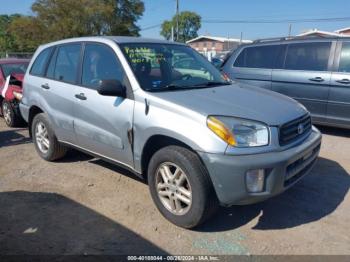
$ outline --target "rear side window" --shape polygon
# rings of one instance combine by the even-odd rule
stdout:
[[[350,42],[343,42],[342,46],[342,50],[341,52],[339,66],[338,71],[341,72],[350,72]]]
[[[331,46],[331,42],[317,42],[315,43],[302,43],[292,44],[288,45],[288,47],[285,64],[285,69],[294,70],[322,71],[327,71],[328,67],[328,62],[330,51]]]
[[[79,44],[66,44],[68,45],[59,46],[57,50],[56,59],[53,76],[54,79],[65,82],[70,83],[75,83],[77,79],[78,65],[79,65],[81,45]],[[48,73],[52,72],[52,68],[51,62],[49,68]]]
[[[235,67],[260,68],[265,68],[269,69],[273,68],[274,63],[276,56],[278,48],[277,44],[271,46],[264,46],[248,47],[243,50],[239,55],[234,64]]]
[[[45,73],[46,65],[50,56],[52,49],[53,48],[48,48],[46,49],[45,49],[38,55],[33,64],[31,68],[30,74],[39,76],[43,76]]]

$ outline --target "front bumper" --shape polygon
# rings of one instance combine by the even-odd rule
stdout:
[[[302,177],[310,171],[315,163],[319,153],[321,144],[321,133],[314,127],[311,133],[307,139],[300,144],[284,151],[235,156],[231,155],[217,154],[198,152],[207,168],[220,203],[225,206],[249,204],[261,201],[276,195],[284,191],[296,183]],[[247,191],[245,179],[246,172],[255,169],[265,169],[265,184],[264,191],[260,193],[251,193]]]

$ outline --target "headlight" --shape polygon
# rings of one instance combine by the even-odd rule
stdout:
[[[215,116],[209,116],[207,120],[207,126],[217,135],[223,140],[232,146],[239,147],[251,147],[264,146],[268,145],[269,141],[269,130],[267,126],[262,123],[254,121],[231,117]]]
[[[22,99],[23,95],[23,94],[19,92],[13,91],[13,94],[16,99],[20,101]]]

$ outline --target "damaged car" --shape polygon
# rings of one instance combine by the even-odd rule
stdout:
[[[7,126],[11,127],[15,127],[20,125],[24,123],[23,119],[20,113],[19,107],[19,103],[22,97],[22,82],[27,68],[30,61],[29,59],[0,59],[0,102],[1,108],[0,112],[4,119]]]

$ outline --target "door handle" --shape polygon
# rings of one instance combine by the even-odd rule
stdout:
[[[87,98],[84,93],[79,93],[81,94],[76,94],[75,97],[80,100],[87,100]]]
[[[316,78],[311,78],[308,80],[315,82],[322,82],[325,80],[321,77],[314,77]]]
[[[46,90],[50,89],[50,87],[47,83],[40,86],[44,89],[48,89]]]
[[[350,80],[348,79],[343,79],[341,80],[336,80],[336,82],[343,84],[350,84]]]

